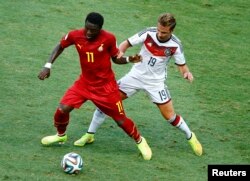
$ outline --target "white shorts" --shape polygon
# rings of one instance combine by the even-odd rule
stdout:
[[[164,83],[165,82],[155,83],[151,83],[150,81],[144,82],[134,77],[130,76],[130,74],[127,74],[119,80],[117,82],[119,86],[119,89],[123,92],[129,97],[136,93],[140,91],[143,91],[147,93],[153,103],[162,104],[167,102],[172,99],[171,98],[169,91],[167,87]]]

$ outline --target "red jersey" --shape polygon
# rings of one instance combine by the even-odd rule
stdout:
[[[91,40],[87,39],[85,35],[85,29],[75,30],[71,31],[61,39],[60,45],[64,48],[74,44],[78,52],[80,60],[81,69],[82,73],[80,77],[82,83],[92,86],[99,86],[103,85],[112,80],[115,80],[114,72],[112,70],[111,57],[118,55],[119,49],[118,49],[115,36],[111,33],[104,30],[101,30],[99,35],[95,39]]]

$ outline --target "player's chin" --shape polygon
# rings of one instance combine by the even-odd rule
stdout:
[[[92,40],[95,39],[96,36],[87,35],[86,37],[88,40]]]

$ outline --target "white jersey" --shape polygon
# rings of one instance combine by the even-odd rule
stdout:
[[[186,62],[182,48],[180,40],[173,34],[170,39],[165,42],[161,42],[158,40],[156,35],[157,31],[157,27],[152,27],[144,30],[127,39],[132,46],[139,44],[143,45],[142,46],[139,54],[143,57],[142,62],[134,64],[129,74],[132,76],[137,78],[144,82],[149,82],[153,83],[160,82],[164,82],[167,76],[167,66],[169,62],[171,57],[173,57],[175,64],[180,65],[184,65]]]

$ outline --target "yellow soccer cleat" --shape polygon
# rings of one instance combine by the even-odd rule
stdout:
[[[192,131],[192,136],[191,137],[188,141],[193,150],[197,156],[201,156],[203,151],[202,148],[202,146],[196,137],[196,136]]]
[[[77,146],[81,146],[81,147],[85,145],[85,144],[89,144],[94,142],[94,134],[92,134],[86,133],[86,134],[81,137],[81,138],[74,142],[74,145]]]
[[[137,145],[137,146],[141,153],[145,161],[146,160],[150,160],[152,156],[152,152],[151,149],[147,143],[145,138],[143,137],[141,137],[142,139],[140,143],[138,144]]]
[[[65,144],[63,143],[67,141],[67,135],[61,136],[59,136],[56,134],[57,135],[47,136],[43,138],[42,137],[41,143],[44,145],[49,145],[54,143]]]

